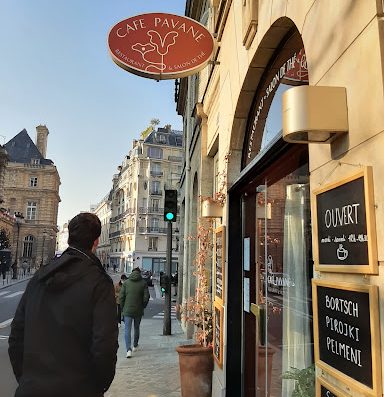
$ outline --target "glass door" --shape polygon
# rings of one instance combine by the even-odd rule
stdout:
[[[311,288],[312,268],[308,163],[299,164],[291,157],[292,164],[284,163],[270,169],[256,185],[254,227],[255,274],[252,302],[256,318],[255,369],[255,396],[260,397],[292,397],[297,384],[297,379],[303,374],[308,376],[309,384],[314,380],[313,353]],[[308,397],[313,391],[308,390]]]

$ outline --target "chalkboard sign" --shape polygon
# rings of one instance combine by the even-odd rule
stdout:
[[[223,364],[223,317],[224,313],[223,306],[216,302],[214,304],[214,314],[213,318],[214,322],[213,326],[214,330],[213,337],[213,349],[214,357],[216,361],[221,368]]]
[[[321,397],[339,397],[339,396],[333,393],[325,387],[323,386],[321,386]]]
[[[374,201],[372,183],[372,167],[365,167],[362,171],[338,182],[314,191],[315,198],[313,202],[314,207],[314,224],[315,236],[314,257],[316,270],[378,274],[375,219],[374,212]]]
[[[340,379],[367,394],[376,396],[381,390],[380,348],[378,314],[378,293],[377,286],[348,284],[317,280],[312,280],[313,288],[314,339],[315,345],[315,356],[316,364]]]
[[[347,397],[347,394],[340,390],[336,387],[332,385],[328,382],[322,378],[318,377],[316,379],[316,397]]]
[[[225,292],[224,285],[225,277],[224,279],[225,271],[225,226],[221,226],[215,230],[214,247],[214,282],[215,300],[224,305],[224,296]]]

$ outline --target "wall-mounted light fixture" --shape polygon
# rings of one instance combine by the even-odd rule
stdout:
[[[282,100],[283,122],[283,139],[288,142],[297,143],[330,143],[339,136],[348,132],[348,120],[346,88],[342,87],[314,86],[305,85],[292,88],[283,93]]]

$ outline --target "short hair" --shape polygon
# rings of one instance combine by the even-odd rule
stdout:
[[[133,269],[132,272],[135,271],[141,272],[141,269],[138,267],[137,267]]]
[[[121,280],[126,280],[127,278],[128,277],[124,274],[121,275]]]
[[[101,231],[101,224],[100,220],[96,215],[92,213],[85,212],[79,214],[72,218],[68,225],[68,233],[69,231],[68,243],[71,247],[71,245],[88,250],[92,248],[95,240],[100,237]]]

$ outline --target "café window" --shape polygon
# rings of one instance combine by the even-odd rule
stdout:
[[[244,168],[257,156],[265,151],[275,140],[282,136],[282,118],[281,114],[282,104],[282,96],[285,91],[293,86],[304,85],[308,85],[308,72],[305,52],[301,38],[297,35],[291,35],[286,41],[264,74],[261,80],[263,83],[258,88],[249,114],[242,158],[242,168]]]

